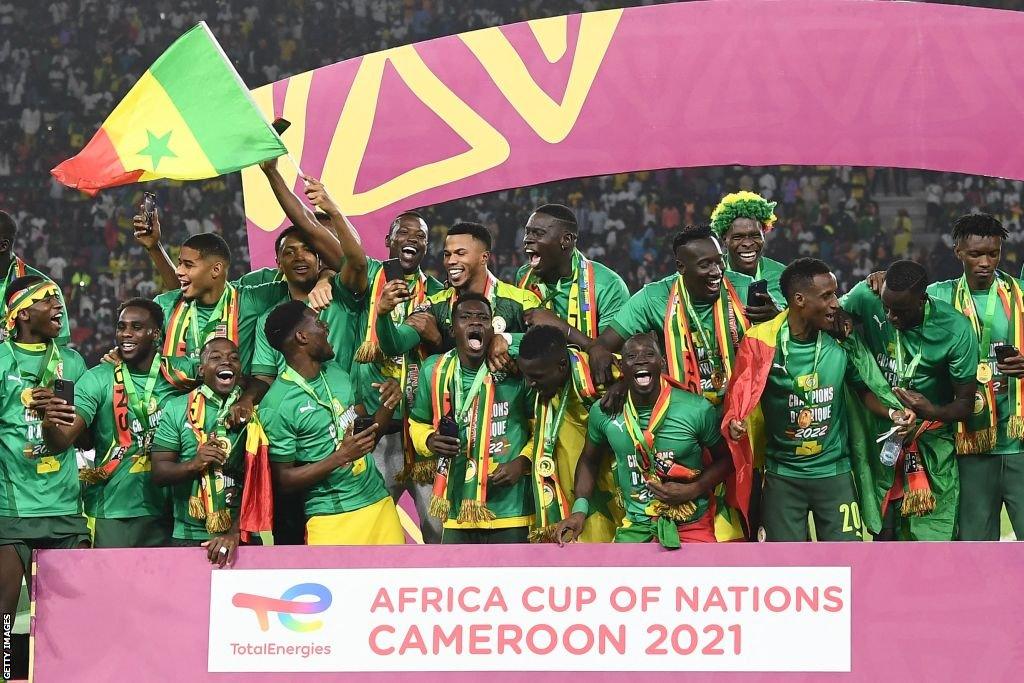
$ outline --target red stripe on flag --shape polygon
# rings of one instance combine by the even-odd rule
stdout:
[[[133,183],[143,174],[142,170],[126,171],[105,130],[101,127],[86,146],[75,156],[63,162],[51,170],[51,174],[60,182],[69,187],[78,189],[94,196],[100,189]]]

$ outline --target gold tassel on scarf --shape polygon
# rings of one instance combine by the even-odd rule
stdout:
[[[905,458],[906,491],[905,491],[901,508],[901,513],[903,517],[916,516],[921,516],[931,513],[935,508],[935,497],[930,485],[926,471],[915,448],[906,453]]]
[[[189,497],[189,504],[188,508],[190,517],[194,519],[201,520],[206,519],[206,510],[202,500],[200,497],[194,495]]]
[[[225,509],[213,511],[206,516],[206,530],[212,534],[218,534],[228,531],[231,525],[231,515],[229,510]],[[190,499],[190,512],[191,514],[192,499]]]
[[[478,500],[463,498],[457,519],[458,523],[477,523],[495,520],[496,518],[495,514],[482,502]]]

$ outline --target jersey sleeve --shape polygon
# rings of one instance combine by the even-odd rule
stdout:
[[[655,283],[647,285],[627,300],[618,313],[612,320],[610,325],[623,340],[627,339],[635,334],[651,331],[652,327],[652,317],[650,313],[652,288]]]
[[[62,375],[64,379],[69,379],[77,383],[87,371],[86,363],[80,354],[72,349],[64,349],[62,356],[64,366]]]
[[[261,268],[247,273],[231,283],[236,286],[256,286],[274,282],[284,278],[280,270],[276,268]]]
[[[952,339],[947,356],[949,363],[950,375],[954,383],[959,384],[972,383],[976,381],[979,358],[979,352],[977,338],[967,318],[960,316],[951,332]]]
[[[623,279],[611,270],[607,274],[607,280],[597,293],[598,316],[598,334],[610,326],[613,320],[623,308],[629,300],[630,296],[628,289]]]
[[[396,325],[389,315],[378,315],[376,322],[376,329],[378,337],[378,342],[383,353],[387,356],[393,356],[404,355],[416,347],[421,341],[418,332],[410,326],[404,323]]]
[[[278,351],[271,346],[264,331],[265,325],[269,312],[260,317],[257,323],[255,333],[255,344],[251,367],[251,374],[271,377],[275,377],[278,373],[280,355]]]
[[[878,296],[870,287],[867,282],[862,281],[856,285],[846,294],[841,298],[840,303],[843,309],[850,314],[862,320],[870,317],[876,310],[880,304]]]
[[[279,304],[289,300],[288,284],[283,281],[275,281],[269,283],[251,286],[244,286],[239,288],[241,297],[248,299],[248,304],[260,311],[270,311]]]
[[[169,401],[161,414],[158,426],[153,439],[153,450],[172,452],[180,454],[182,449],[181,430],[185,428],[185,419],[184,408],[187,397],[180,398]]]
[[[698,408],[694,412],[696,419],[696,434],[698,442],[702,447],[709,448],[714,446],[723,438],[720,429],[720,423],[717,412],[712,404],[706,400],[702,399]]]
[[[259,411],[259,416],[269,443],[269,459],[273,462],[289,463],[296,461],[297,444],[294,432],[285,413],[287,407],[282,404],[280,394],[267,392],[266,400],[262,402]]]
[[[85,374],[76,386],[75,391],[75,410],[87,426],[91,424],[104,403],[110,404],[112,391],[112,379],[101,366],[92,369]]]
[[[608,442],[605,431],[610,420],[609,416],[602,410],[599,403],[595,403],[590,409],[587,430],[587,440],[596,445],[603,446],[608,444]]]
[[[420,371],[420,377],[416,393],[410,413],[410,419],[418,422],[433,424],[432,389],[432,377],[434,369],[439,361],[440,356],[432,356],[424,361]]]

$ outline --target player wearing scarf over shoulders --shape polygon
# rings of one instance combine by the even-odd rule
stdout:
[[[576,469],[574,487],[577,498],[570,515],[557,524],[552,535],[560,544],[574,540],[582,533],[595,491],[595,483],[601,461],[610,451],[615,459],[614,471],[625,502],[625,517],[615,533],[615,542],[659,542],[665,549],[675,549],[688,542],[716,542],[714,488],[725,481],[733,469],[733,460],[718,430],[718,417],[715,409],[706,399],[682,388],[665,373],[666,363],[655,338],[648,333],[631,336],[622,346],[622,371],[628,394],[623,408],[617,415],[606,415],[597,403],[590,410],[586,444]],[[730,479],[727,496],[745,514],[745,502],[732,495],[734,484]]]
[[[42,424],[44,440],[52,452],[64,450],[81,439],[81,448],[93,448],[97,454],[94,466],[80,471],[86,514],[94,519],[94,547],[157,547],[169,544],[169,530],[166,517],[167,490],[155,485],[151,478],[151,456],[152,440],[166,402],[194,387],[195,364],[187,359],[165,359],[159,353],[163,317],[160,307],[152,300],[135,298],[119,306],[115,337],[120,360],[116,363],[102,363],[88,371],[75,388],[74,406],[55,396],[47,406]]]
[[[438,458],[430,512],[445,521],[442,543],[519,543],[527,541],[534,510],[529,479],[532,464],[531,415],[526,388],[521,379],[491,373],[485,360],[494,331],[490,323],[493,315],[488,300],[477,292],[461,295],[452,310],[455,349],[427,359],[423,367],[423,375],[410,418],[410,429],[414,445],[421,456]],[[454,433],[445,433],[449,425]]]
[[[565,205],[545,204],[531,214],[525,227],[523,246],[528,261],[517,273],[518,287],[534,292],[540,299],[541,305],[525,313],[528,325],[550,325],[562,329],[571,344],[585,350],[610,323],[629,297],[628,290],[620,275],[603,264],[586,258],[577,248],[578,228],[575,213]]]
[[[43,441],[41,424],[43,411],[53,395],[52,386],[56,379],[76,381],[85,373],[85,363],[76,351],[57,344],[65,316],[56,285],[41,277],[31,275],[14,279],[8,286],[4,303],[7,311],[4,322],[9,335],[0,346],[0,476],[0,490],[0,613],[13,616],[16,611],[22,579],[28,574],[32,549],[89,547],[89,533],[83,512],[75,451],[71,446],[59,451],[52,451]]]
[[[572,486],[579,458],[585,443],[590,409],[600,396],[592,382],[586,353],[574,347],[568,347],[565,334],[556,327],[541,325],[533,327],[524,335],[520,348],[518,367],[527,385],[533,393],[534,427],[533,448],[535,463],[532,474],[533,492],[536,514],[532,540],[554,541],[550,534],[555,525],[569,515],[576,499]],[[584,542],[610,542],[622,518],[622,502],[616,499],[616,489],[610,460],[602,462],[594,492],[590,498],[591,511],[580,539]]]
[[[402,398],[391,428],[382,432],[373,456],[384,479],[386,488],[396,502],[407,490],[415,503],[419,518],[420,535],[424,543],[440,543],[442,523],[428,512],[436,460],[417,457],[410,435],[408,415],[420,381],[420,369],[424,358],[419,347],[402,354],[386,357],[381,349],[377,335],[377,319],[379,315],[389,315],[393,324],[409,324],[425,331],[428,326],[432,329],[431,335],[438,335],[433,317],[428,312],[427,298],[445,289],[444,285],[421,270],[420,265],[427,251],[429,234],[428,228],[420,213],[408,210],[398,215],[392,223],[384,242],[390,259],[397,259],[401,267],[405,286],[385,290],[385,275],[382,262],[368,258],[370,287],[356,328],[364,334],[352,365],[352,380],[355,385],[364,387],[381,386],[390,378],[399,384]],[[380,406],[380,395],[365,391],[363,397],[364,407],[372,414]]]
[[[930,285],[927,292],[932,298],[951,304],[970,320],[979,344],[978,386],[973,411],[968,420],[957,424],[957,459],[961,494],[957,527],[959,540],[1000,540],[1000,514],[1004,504],[1017,539],[1024,538],[1024,389],[1024,358],[1019,354],[1024,345],[1024,307],[1021,281],[999,269],[1003,243],[1009,234],[997,218],[986,214],[968,214],[953,222],[954,252],[963,265],[964,273],[960,278]]]
[[[198,376],[202,383],[187,394],[172,398],[166,403],[153,439],[152,480],[157,485],[170,486],[174,521],[171,545],[183,547],[203,547],[210,562],[222,566],[232,563],[238,543],[250,540],[250,535],[270,530],[272,514],[271,489],[266,437],[256,416],[243,427],[232,427],[227,423],[230,411],[240,395],[241,363],[237,347],[229,338],[215,337],[202,346]]]
[[[851,449],[867,449],[877,458],[873,443],[852,442],[847,417],[854,401],[860,401],[876,416],[893,419],[904,432],[914,423],[914,413],[902,409],[871,356],[855,335],[838,342],[832,335],[839,312],[835,277],[822,260],[801,258],[786,267],[780,281],[789,306],[773,320],[750,328],[740,345],[735,372],[726,397],[723,427],[737,461],[745,462],[740,480],[746,479],[752,448],[762,451],[765,469],[758,540],[799,542],[808,539],[808,512],[812,515],[818,541],[860,541],[862,532],[857,490],[852,469]],[[747,419],[758,405],[763,415],[764,439],[748,437]]]
[[[649,284],[630,298],[589,350],[593,381],[599,385],[611,386],[612,353],[622,348],[625,339],[640,333],[653,333],[659,338],[668,364],[667,375],[687,390],[702,396],[716,406],[720,406],[733,371],[736,349],[749,324],[744,305],[750,278],[742,274],[725,270],[722,245],[708,226],[687,227],[675,236],[673,246],[678,272],[662,280]],[[746,538],[739,514],[724,501],[724,486],[715,493],[718,498],[716,528],[719,542]],[[606,407],[617,408],[611,398],[621,395],[621,389],[612,388],[602,401]],[[751,515],[756,519],[756,499]]]
[[[912,261],[896,261],[886,272],[879,297],[866,281],[858,284],[840,300],[843,308],[861,323],[861,336],[900,402],[915,413],[919,421],[908,437],[894,467],[885,467],[876,456],[854,465],[862,500],[861,511],[865,524],[878,540],[953,540],[959,507],[960,489],[956,458],[956,422],[969,419],[975,406],[979,371],[978,340],[969,320],[952,306],[927,295],[928,276],[923,266]],[[876,423],[868,433],[884,431],[885,425]]]

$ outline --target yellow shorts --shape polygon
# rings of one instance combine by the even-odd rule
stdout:
[[[319,515],[311,517],[306,524],[306,545],[396,545],[405,543],[405,535],[400,522],[394,502],[390,497],[386,497],[378,502],[355,511],[330,515]]]

